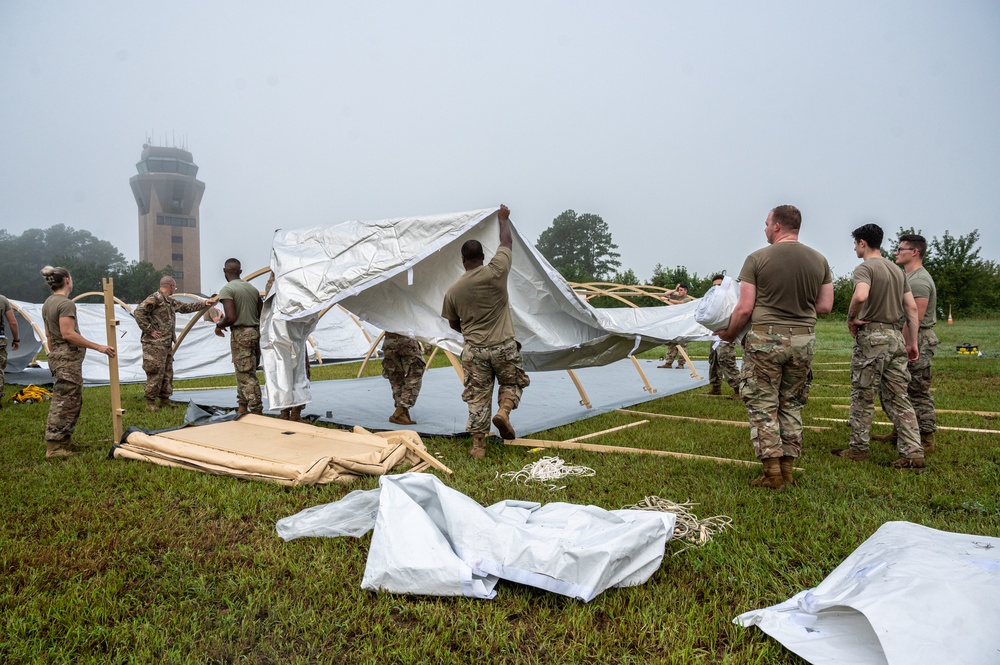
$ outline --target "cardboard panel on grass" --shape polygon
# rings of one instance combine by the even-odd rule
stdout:
[[[121,443],[111,450],[113,458],[135,460],[252,480],[261,480],[287,485],[306,485],[349,482],[363,475],[382,475],[396,469],[420,471],[432,466],[451,474],[448,468],[430,456],[416,432],[402,430],[373,434],[359,427],[350,432],[254,415],[243,415],[204,425],[186,427],[153,433],[132,429],[126,432]]]

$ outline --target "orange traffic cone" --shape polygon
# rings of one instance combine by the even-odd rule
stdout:
[[[952,325],[953,323],[952,315],[951,306],[949,306],[949,312],[947,322],[948,325]]]

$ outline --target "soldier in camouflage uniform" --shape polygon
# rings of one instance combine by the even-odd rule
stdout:
[[[389,418],[390,422],[402,425],[415,425],[408,410],[413,407],[421,389],[422,379],[425,369],[425,364],[419,342],[403,335],[387,332],[384,338],[382,348],[383,353],[382,376],[390,381],[395,411]]]
[[[170,400],[173,390],[173,344],[176,338],[176,314],[199,312],[217,304],[216,298],[190,303],[182,303],[171,297],[176,289],[176,282],[172,276],[163,276],[160,281],[158,290],[144,300],[134,309],[133,316],[142,332],[141,339],[143,354],[143,369],[147,376],[145,390],[146,406],[147,410],[156,411],[161,407],[171,406]],[[155,402],[159,398],[159,407]]]
[[[920,442],[916,415],[907,397],[907,388],[910,378],[906,364],[918,359],[917,333],[918,325],[916,305],[904,273],[881,255],[882,229],[874,224],[867,224],[852,231],[857,256],[865,261],[854,270],[854,291],[848,313],[848,328],[855,340],[851,366],[852,398],[850,413],[851,436],[849,448],[830,451],[835,455],[857,461],[864,461],[868,458],[870,429],[873,418],[876,391],[881,390],[885,411],[892,419],[898,433],[897,448],[899,456],[891,465],[900,469],[925,467],[924,452]],[[901,334],[898,322],[905,316],[906,321]]]
[[[709,394],[714,395],[721,395],[721,384],[724,379],[733,390],[733,399],[739,399],[739,370],[736,363],[735,346],[728,342],[720,341],[711,347],[709,354],[709,381],[711,388]],[[725,276],[720,274],[713,277],[713,286],[720,286]]]
[[[923,258],[926,253],[927,242],[923,236],[915,234],[907,234],[899,237],[899,246],[895,253],[895,263],[903,268],[917,308],[917,316],[920,321],[917,340],[919,356],[917,360],[908,362],[907,369],[911,377],[906,390],[917,417],[921,442],[925,455],[935,451],[934,433],[937,429],[935,405],[931,392],[932,370],[932,360],[939,341],[933,329],[936,323],[936,286],[932,277],[923,266]],[[870,440],[882,440],[897,443],[898,431],[894,429],[892,433],[887,435],[872,436]],[[880,400],[889,417],[893,419],[891,400],[887,400],[880,393]]]
[[[2,408],[5,384],[4,373],[8,360],[8,333],[10,340],[10,349],[14,351],[18,350],[20,342],[18,325],[11,305],[6,297],[0,294],[0,408]]]
[[[685,356],[679,354],[678,347],[683,348],[685,353],[687,352],[687,342],[670,342],[666,344],[665,359],[665,363],[658,368],[671,368],[675,359],[678,361],[677,369],[684,369],[685,365]],[[679,283],[677,284],[673,293],[668,294],[667,300],[670,305],[682,304],[696,299],[689,295],[687,285]]]
[[[833,304],[832,274],[827,261],[821,254],[797,241],[802,215],[794,206],[784,205],[771,210],[765,221],[765,233],[769,246],[754,252],[747,257],[739,276],[741,283],[740,297],[727,328],[714,333],[724,341],[732,343],[747,323],[751,324],[743,343],[744,348],[740,387],[741,396],[747,408],[755,454],[762,462],[764,474],[751,481],[750,485],[781,490],[788,484],[794,484],[793,463],[802,453],[802,426],[801,411],[807,400],[812,377],[811,364],[816,345],[814,328],[817,314],[830,312]]]
[[[509,225],[509,209],[501,204],[498,214],[500,247],[487,266],[480,241],[470,240],[463,244],[461,252],[465,273],[446,292],[441,315],[448,320],[451,327],[463,335],[465,340],[462,356],[465,389],[462,396],[469,409],[467,429],[473,436],[472,457],[482,459],[486,453],[485,438],[489,431],[492,394],[495,380],[499,385],[498,394],[499,409],[492,422],[506,441],[517,437],[509,419],[510,413],[519,406],[522,390],[531,383],[524,370],[519,344],[515,340],[506,282],[512,265],[512,236]]]
[[[227,282],[217,296],[224,309],[224,316],[216,325],[215,333],[222,338],[226,327],[231,328],[231,349],[236,378],[238,414],[252,413],[261,414],[263,410],[260,386],[256,371],[260,363],[260,314],[263,304],[259,291],[253,285],[241,279],[241,262],[234,258],[225,261],[224,272]]]
[[[45,432],[46,448],[46,458],[66,457],[75,453],[76,444],[71,440],[82,406],[82,391],[83,385],[82,366],[87,348],[92,349],[113,358],[116,354],[115,349],[86,339],[80,334],[75,305],[69,298],[73,286],[71,274],[65,268],[46,266],[40,271],[54,293],[43,303],[42,314],[48,345],[48,363],[54,382]]]

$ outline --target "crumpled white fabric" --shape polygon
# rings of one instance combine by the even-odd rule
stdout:
[[[887,522],[814,589],[804,591],[778,605],[741,614],[733,622],[745,627],[756,626],[813,665],[864,663],[895,665],[937,665],[943,663],[1000,663],[1000,538],[945,532],[907,522]]]
[[[721,330],[729,326],[731,316],[739,299],[740,291],[740,283],[728,276],[724,276],[721,284],[712,286],[704,296],[698,300],[694,315],[695,321],[712,331]]]
[[[412,473],[380,477],[380,489],[353,492],[338,502],[308,509],[278,522],[277,531],[285,541],[304,536],[361,535],[374,528],[362,587],[369,590],[430,595],[457,595],[493,599],[497,580],[507,579],[589,602],[607,588],[642,584],[658,569],[677,517],[669,513],[632,510],[607,511],[598,507],[563,503],[540,504],[522,501],[503,501],[486,508],[465,495],[444,485],[433,475]]]
[[[297,356],[323,309],[338,303],[367,323],[383,330],[400,333],[459,354],[464,340],[440,315],[445,291],[465,272],[460,259],[460,246],[469,238],[481,241],[488,262],[500,246],[497,207],[475,211],[364,222],[351,220],[334,226],[276,231],[272,244],[271,268],[275,276],[273,293],[264,303],[261,325],[261,341],[266,379],[265,389],[270,409],[308,403],[312,398]],[[610,322],[580,298],[531,243],[522,238],[512,222],[513,262],[508,282],[513,325],[527,372],[561,370],[606,365],[665,342],[702,340],[709,332],[689,318],[685,322],[676,310],[660,323],[637,330]],[[653,318],[664,316],[662,306]]]

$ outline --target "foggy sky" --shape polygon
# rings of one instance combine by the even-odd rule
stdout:
[[[84,3],[0,0],[0,227],[13,234],[62,222],[112,242],[130,259],[138,259],[137,208],[129,186],[144,141],[190,149],[206,187],[201,209],[202,289],[209,293],[223,283],[222,261],[235,255],[247,271],[267,265],[273,230],[484,208],[506,202],[521,233],[532,241],[565,209],[599,214],[608,223],[625,267],[647,281],[655,264],[686,266],[701,275],[724,269],[737,274],[747,253],[766,244],[762,228],[768,209],[789,202],[803,209],[802,241],[825,253],[836,275],[848,275],[856,263],[849,231],[871,221],[893,235],[900,226],[920,228],[928,238],[980,229],[983,258],[1000,260],[1000,2],[985,1],[723,2],[291,2],[149,2],[137,0]]]

